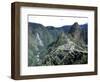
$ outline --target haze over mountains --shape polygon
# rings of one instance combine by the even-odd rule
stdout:
[[[47,26],[45,26],[41,24],[37,23],[33,23],[29,22],[28,25],[28,66],[41,66],[48,65],[46,66],[51,65],[62,65],[79,64],[85,64],[89,63],[87,61],[88,52],[87,54],[88,37],[87,35],[88,33],[88,24],[79,25],[76,21],[73,25],[67,25],[67,24],[61,27]]]

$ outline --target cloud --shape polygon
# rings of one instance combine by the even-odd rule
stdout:
[[[61,16],[57,17],[59,16],[37,16],[31,15],[29,16],[28,17],[28,22],[32,22],[44,24],[42,25],[47,26],[54,26],[59,27],[65,25],[71,25],[75,22],[79,22],[77,23],[82,24],[88,23],[88,18],[86,17],[80,17],[66,16],[67,17],[63,16],[65,17]]]

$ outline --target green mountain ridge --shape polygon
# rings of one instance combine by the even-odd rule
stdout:
[[[60,32],[56,30],[57,36],[58,37],[54,37],[52,34],[52,30],[51,32],[47,29],[45,29],[45,27],[39,24],[34,25],[34,30],[32,26],[33,25],[29,26],[28,39],[28,59],[29,63],[28,61],[28,66],[43,66],[47,65],[45,66],[54,65],[62,65],[79,64],[85,64],[89,63],[87,61],[88,55],[87,46],[84,41],[81,35],[81,30],[79,25],[77,24],[79,23],[75,23],[69,28],[71,28],[68,33],[66,33],[63,31]],[[54,33],[53,31],[54,34],[55,30],[54,28],[51,29],[54,29]]]
[[[70,37],[66,36],[63,32],[58,39],[57,42],[55,42],[52,46],[48,51],[49,51],[45,57],[43,63],[45,65],[62,65],[77,64],[86,64],[87,62],[87,48],[78,44],[76,44],[75,40],[72,40],[70,39],[71,35]]]

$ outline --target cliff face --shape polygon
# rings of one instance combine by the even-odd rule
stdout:
[[[49,26],[46,27],[41,24],[33,23],[29,23],[28,26],[28,62],[29,60],[28,64],[29,66],[33,66],[48,65],[61,65],[76,64],[80,64],[85,63],[83,64],[87,63],[87,44],[86,37],[87,39],[87,34],[85,34],[87,30],[85,29],[88,27],[83,27],[83,25],[79,25],[77,22],[73,24],[74,25],[68,26],[66,25],[61,27],[57,27]]]

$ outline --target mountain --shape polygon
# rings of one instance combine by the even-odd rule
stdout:
[[[87,43],[88,45],[88,24],[83,24],[85,25],[80,25],[80,26],[82,30],[81,34],[86,45]]]
[[[28,61],[28,66],[32,66],[49,65],[61,65],[65,64],[63,65],[74,64],[82,64],[87,63],[87,33],[86,35],[87,31],[87,27],[86,25],[88,24],[80,25],[76,22],[72,25],[65,25],[61,27],[47,26],[45,26],[41,24],[35,23],[30,23],[29,21],[28,26],[28,59],[29,63]],[[70,61],[71,59],[72,61],[72,62]]]
[[[81,35],[80,37],[81,29],[78,23],[76,21],[70,28],[69,32],[73,38],[78,39],[80,39]]]
[[[53,36],[49,33],[47,29],[41,24],[33,23],[29,23],[28,26],[28,47],[29,51],[28,49],[29,53],[28,51],[29,57],[30,58],[28,58],[30,62],[27,64],[32,65],[38,65],[38,63],[35,63],[42,60],[39,59],[43,59],[43,58],[47,51],[47,46],[53,42],[54,42]],[[35,60],[34,59],[38,59],[36,60]],[[39,65],[40,64],[42,63],[39,63]],[[33,60],[35,61],[33,62]],[[40,55],[41,54],[43,55]]]

